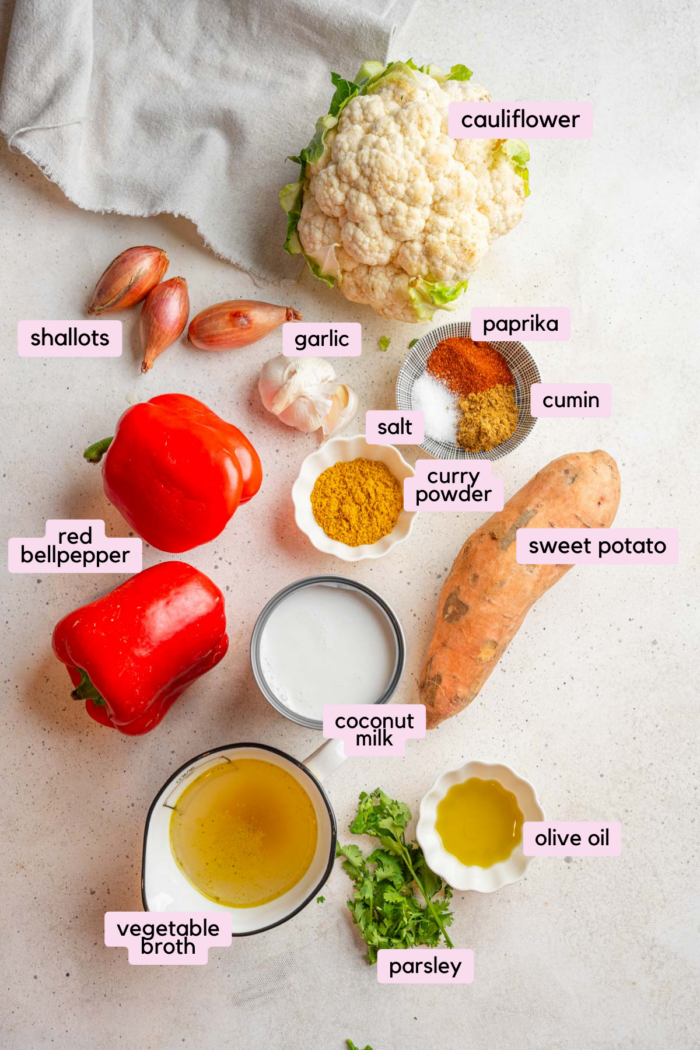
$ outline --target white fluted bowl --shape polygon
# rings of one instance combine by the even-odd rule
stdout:
[[[413,477],[415,472],[393,445],[370,445],[363,434],[351,437],[336,437],[327,441],[305,459],[292,489],[296,524],[318,550],[348,562],[379,558],[389,553],[391,549],[408,538],[418,512],[402,509],[394,529],[375,543],[352,547],[330,538],[318,524],[314,517],[310,498],[315,482],[321,473],[338,462],[349,462],[358,458],[364,458],[385,463],[402,487],[406,478]]]
[[[496,780],[507,790],[514,794],[525,821],[543,821],[545,817],[534,789],[531,784],[505,765],[472,761],[458,768],[447,771],[440,775],[421,801],[416,835],[430,869],[440,876],[454,889],[488,893],[518,881],[524,876],[532,858],[524,855],[522,840],[507,859],[486,868],[464,865],[452,854],[446,851],[436,827],[438,805],[453,785],[459,784],[473,777]]]

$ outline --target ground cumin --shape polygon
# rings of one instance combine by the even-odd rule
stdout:
[[[433,350],[427,362],[427,371],[454,393],[462,397],[486,390],[497,385],[514,383],[514,377],[503,355],[487,342],[474,342],[470,337],[449,337],[439,342]]]
[[[470,452],[488,451],[508,440],[516,430],[518,421],[518,408],[515,402],[515,386],[501,384],[484,391],[470,394],[459,402],[462,418],[458,426],[456,443]]]
[[[311,494],[311,504],[315,520],[329,537],[352,547],[375,543],[393,530],[403,506],[402,486],[384,463],[361,458],[348,462],[339,462],[324,471],[317,479]]]

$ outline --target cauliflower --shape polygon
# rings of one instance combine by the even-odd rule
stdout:
[[[448,104],[453,101],[488,101],[491,97],[486,89],[470,81],[471,71],[462,65],[453,66],[448,75],[434,65],[419,68],[412,61],[365,64],[353,82],[331,73],[335,91],[328,114],[318,121],[311,143],[294,160],[301,168],[298,181],[284,187],[279,196],[288,217],[286,250],[291,254],[303,253],[314,275],[331,286],[339,286],[348,300],[371,305],[381,316],[410,322],[430,320],[437,309],[452,309],[493,241],[511,230],[521,219],[528,190],[528,146],[520,140],[451,138],[447,132]]]

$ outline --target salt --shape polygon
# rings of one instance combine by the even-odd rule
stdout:
[[[458,421],[458,397],[440,382],[425,371],[413,384],[411,397],[412,409],[422,411],[424,415],[425,434],[435,440],[455,444]]]

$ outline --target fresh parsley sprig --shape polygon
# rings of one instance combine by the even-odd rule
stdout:
[[[452,890],[428,867],[421,849],[416,843],[406,843],[405,830],[411,818],[411,812],[406,804],[390,799],[380,788],[370,793],[361,792],[357,814],[349,830],[355,834],[365,834],[378,839],[382,845],[365,858],[357,845],[336,846],[336,856],[344,858],[343,867],[355,885],[354,897],[346,903],[368,947],[368,961],[372,964],[376,962],[378,950],[384,948],[409,948],[419,944],[436,947],[442,937],[449,948],[454,947],[446,929],[454,919],[448,908]],[[413,892],[413,883],[417,886],[425,902],[424,908]],[[442,891],[443,900],[433,899]]]

